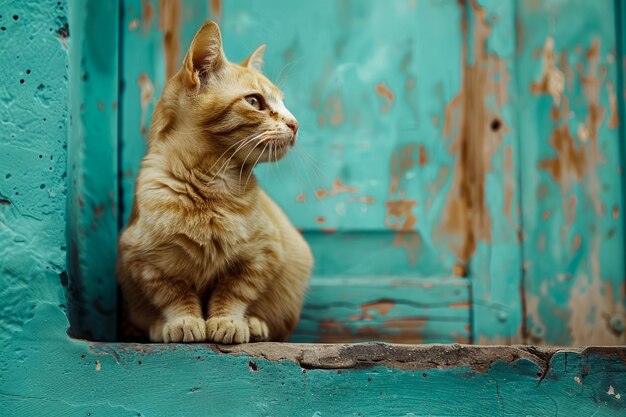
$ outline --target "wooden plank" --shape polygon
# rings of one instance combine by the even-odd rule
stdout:
[[[349,342],[378,341],[398,343],[468,343],[470,339],[470,319],[469,280],[460,278],[439,277],[419,278],[412,276],[400,277],[394,276],[358,277],[318,277],[313,282],[307,294],[299,325],[291,340],[297,342],[344,343]]]
[[[517,139],[517,121],[515,117],[515,49],[514,3],[510,1],[471,0],[464,2],[464,20],[466,48],[462,57],[463,71],[463,83],[458,95],[447,105],[447,118],[459,156],[455,172],[455,187],[449,196],[449,217],[465,219],[460,228],[452,231],[459,234],[462,240],[457,253],[472,282],[473,341],[478,343],[503,344],[518,343],[521,339],[522,305],[519,295],[521,280],[521,246],[518,238],[520,227],[517,177],[519,145]]]
[[[625,292],[622,162],[620,158],[620,135],[616,94],[618,64],[622,58],[616,57],[615,2],[560,1],[554,0],[541,2],[526,1],[518,3],[519,24],[522,34],[519,53],[520,136],[523,141],[522,166],[527,167],[522,173],[525,269],[525,295],[529,342],[563,345],[602,344],[624,344]]]
[[[117,286],[114,278],[118,224],[118,101],[119,1],[104,2],[87,0],[81,1],[72,1],[70,49],[70,108],[71,120],[68,144],[68,185],[68,263],[69,285],[68,309],[73,335],[97,340],[115,340]]]

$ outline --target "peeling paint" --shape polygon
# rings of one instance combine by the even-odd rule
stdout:
[[[400,231],[412,231],[417,222],[417,219],[415,215],[412,211],[413,207],[417,205],[417,200],[398,200],[396,201],[389,201],[385,202],[387,213],[385,219],[385,223],[390,229]]]
[[[423,144],[420,144],[418,148],[418,162],[420,166],[425,166],[428,162],[428,154]]]
[[[554,40],[551,36],[547,37],[543,47],[543,56],[542,73],[540,80],[531,84],[531,92],[534,94],[546,94],[551,96],[555,106],[559,106],[563,95],[565,84],[565,77],[563,72],[555,65],[554,49],[555,45]]]
[[[604,282],[601,277],[601,268],[599,259],[600,241],[597,236],[592,242],[590,254],[591,271],[589,275],[583,272],[579,272],[569,295],[568,306],[570,310],[568,325],[572,340],[572,344],[576,346],[585,345],[591,341],[598,345],[620,345],[623,340],[623,332],[616,332],[610,325],[610,319],[614,316],[626,318],[626,309],[622,300],[626,299],[626,283],[623,282],[617,290],[617,298],[615,292],[616,290],[610,282]]]
[[[219,24],[221,20],[222,14],[222,1],[220,0],[210,0],[209,3],[209,9],[214,20]]]
[[[151,27],[151,24],[154,17],[154,6],[147,0],[142,0],[142,13],[141,22],[144,33],[148,33]]]
[[[454,179],[448,195],[440,230],[444,236],[455,238],[451,243],[452,249],[461,260],[468,261],[475,250],[478,241],[491,241],[491,220],[485,197],[485,183],[492,159],[502,141],[502,135],[508,132],[508,128],[502,123],[502,118],[498,113],[507,101],[506,93],[509,78],[502,60],[496,56],[487,53],[486,43],[491,31],[485,10],[477,5],[477,1],[471,1],[473,35],[473,63],[469,62],[467,45],[462,53],[463,75],[461,91],[447,105],[445,109],[444,138],[453,139],[450,148],[450,153],[458,156],[454,173]],[[466,39],[468,39],[468,16],[464,14],[464,27]],[[492,109],[487,104],[490,96],[496,106]]]
[[[397,192],[401,181],[405,175],[411,168],[415,166],[415,161],[414,157],[415,149],[415,144],[406,144],[395,150],[392,155],[390,166],[390,177],[391,179],[389,193],[393,195]]]
[[[316,194],[317,199],[322,200],[329,196],[334,196],[338,194],[345,193],[358,193],[359,191],[354,187],[349,186],[345,184],[338,178],[334,180],[330,189],[319,189],[315,191],[315,196]]]
[[[386,101],[381,105],[380,111],[384,113],[389,111],[392,107],[395,96],[392,90],[383,82],[377,84],[375,89],[377,94]]]
[[[180,9],[181,5],[180,1],[174,0],[160,0],[159,21],[159,28],[163,33],[163,47],[165,59],[166,79],[168,79],[175,74],[178,68],[181,53],[180,30]]]
[[[141,73],[137,81],[139,87],[140,93],[141,117],[141,122],[140,127],[142,136],[146,139],[148,133],[146,121],[149,113],[149,106],[152,102],[154,98],[155,91],[154,86],[152,82],[146,73]]]
[[[604,158],[600,153],[598,145],[598,132],[606,111],[599,103],[600,88],[603,81],[599,74],[599,53],[600,45],[599,41],[594,40],[585,55],[588,61],[588,72],[580,77],[587,103],[588,111],[585,124],[578,127],[578,135],[583,143],[578,146],[570,132],[568,120],[570,115],[569,100],[564,96],[559,107],[555,106],[553,110],[553,119],[559,123],[553,130],[550,143],[557,152],[557,156],[540,162],[539,167],[548,171],[558,184],[563,194],[569,193],[574,182],[584,182],[588,194],[593,202],[596,213],[602,213],[602,205],[599,198],[600,186],[597,171],[597,165],[604,162]]]

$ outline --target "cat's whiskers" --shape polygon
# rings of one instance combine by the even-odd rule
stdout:
[[[257,164],[260,159],[264,153],[266,148],[267,148],[268,144],[266,143],[265,147],[263,149],[259,155],[259,156],[251,168],[245,184],[244,186],[244,190],[246,189],[247,185],[248,182],[253,172],[253,171]]]
[[[256,144],[255,144],[246,156],[241,166],[239,176],[239,181],[238,186],[241,193],[241,185],[242,175],[245,165],[246,162],[248,158],[258,145],[263,143],[266,141],[262,139]],[[250,168],[253,169],[254,167]]]
[[[233,153],[213,176],[209,182],[210,183],[219,175],[221,174],[223,170],[227,169],[228,165],[235,155],[246,145],[260,138],[262,139],[258,142],[262,144],[263,137],[269,132],[263,132],[250,138],[243,143],[241,143],[237,149]],[[209,172],[217,162],[212,165],[212,167],[207,171]],[[219,161],[228,150],[217,160]],[[257,144],[255,147],[259,145]],[[232,146],[228,149],[232,148]]]
[[[245,147],[245,143],[242,144],[242,142],[246,142],[246,143],[261,136],[267,132],[260,132],[262,133],[253,134],[234,142],[228,149],[226,149],[214,163],[211,167],[208,168],[207,173],[210,172],[226,153],[235,146],[239,144],[240,144]],[[237,151],[236,149],[235,154]]]

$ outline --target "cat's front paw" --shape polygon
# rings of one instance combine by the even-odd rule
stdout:
[[[250,331],[247,322],[242,318],[230,316],[210,317],[206,322],[206,328],[209,342],[210,341],[221,344],[236,344],[249,342],[250,338]]]
[[[191,316],[181,316],[165,322],[162,329],[163,339],[164,343],[179,342],[201,342],[206,340],[206,328],[204,320],[202,318]]]
[[[251,340],[257,342],[267,341],[269,337],[269,330],[266,322],[254,316],[247,316],[246,319],[249,328]]]

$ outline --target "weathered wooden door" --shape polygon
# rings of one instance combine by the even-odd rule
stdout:
[[[424,0],[362,1],[169,1],[123,1],[121,132],[122,212],[126,219],[132,199],[132,186],[145,145],[151,111],[168,75],[176,69],[193,34],[206,17],[217,21],[222,29],[226,54],[233,61],[243,60],[259,43],[267,43],[265,73],[285,91],[286,104],[300,121],[299,145],[278,165],[261,165],[255,172],[271,196],[282,206],[310,243],[317,262],[295,341],[333,342],[379,340],[409,343],[434,342],[475,342],[508,343],[531,340],[564,343],[578,339],[555,329],[556,338],[546,337],[544,318],[559,324],[572,318],[560,308],[589,285],[597,285],[597,302],[610,301],[615,322],[623,312],[623,261],[601,260],[613,272],[605,277],[595,273],[593,256],[606,250],[623,255],[623,229],[619,216],[622,194],[618,170],[617,114],[598,114],[616,103],[615,26],[603,24],[613,11],[612,2],[552,1],[541,2]],[[575,16],[586,30],[575,33],[553,20],[568,4],[588,11]],[[586,329],[604,321],[604,312],[594,318],[580,318]],[[577,203],[587,220],[575,220]],[[556,286],[554,296],[547,297],[547,286]],[[613,330],[615,343],[624,338]],[[577,130],[580,144],[571,142]],[[590,281],[579,278],[592,271]],[[576,161],[589,152],[587,162]],[[592,188],[601,194],[586,193]]]

